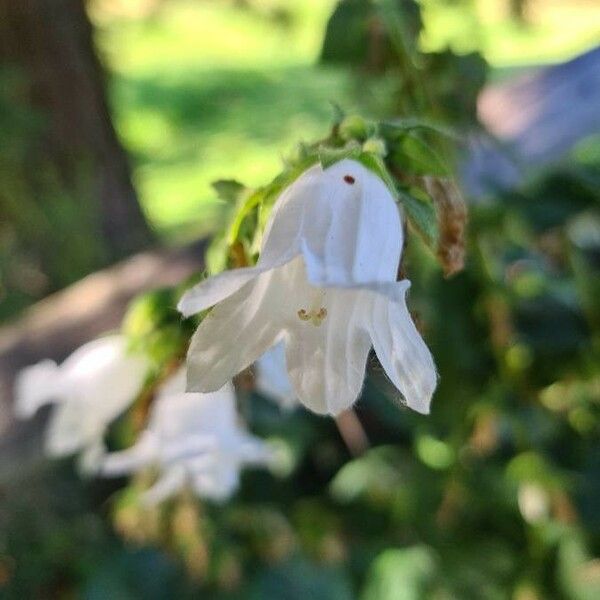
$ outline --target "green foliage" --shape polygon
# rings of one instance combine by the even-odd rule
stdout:
[[[192,320],[182,320],[176,307],[183,288],[167,288],[154,290],[138,297],[132,301],[124,317],[122,328],[124,334],[129,340],[133,350],[145,353],[157,368],[167,364],[171,360],[181,358],[185,353],[190,336],[194,329],[194,324]]]
[[[392,549],[386,550],[375,559],[371,568],[361,600],[419,600],[431,595],[431,584],[435,570],[435,560],[430,549],[422,546],[416,546],[402,549]]]
[[[485,83],[487,64],[480,54],[474,52],[458,55],[448,49],[434,53],[421,53],[419,39],[423,25],[420,5],[413,0],[340,0],[329,20],[321,52],[321,63],[348,66],[355,70],[359,86],[364,87],[365,79],[369,79],[369,86],[377,85],[378,78],[384,85],[391,81],[391,89],[387,89],[388,103],[382,111],[405,115],[425,114],[447,122],[473,125],[478,93]]]

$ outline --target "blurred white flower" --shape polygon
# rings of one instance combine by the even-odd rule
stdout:
[[[233,385],[229,382],[219,390],[209,394],[185,393],[185,369],[182,368],[164,384],[157,395],[148,426],[134,446],[126,450],[105,455],[100,471],[103,476],[115,476],[131,473],[152,466],[159,469],[158,481],[145,493],[144,500],[152,504],[158,503],[189,485],[197,496],[216,501],[223,501],[230,497],[238,487],[240,469],[247,464],[269,464],[272,459],[272,453],[263,441],[247,433],[238,422]]]
[[[214,391],[280,341],[285,343],[287,369],[296,395],[305,406],[318,413],[337,415],[352,405],[360,393],[365,373],[367,357],[372,345],[387,374],[413,409],[427,414],[437,380],[434,362],[407,310],[405,297],[410,281],[395,281],[403,244],[403,232],[399,209],[385,183],[361,164],[352,160],[343,160],[324,170],[319,164],[311,167],[281,194],[275,205],[265,232],[259,261],[255,267],[227,271],[200,283],[185,294],[178,309],[187,316],[216,305],[200,325],[193,337],[188,355],[188,390],[207,392]]]
[[[285,358],[285,348],[283,343],[278,343],[261,356],[256,362],[254,370],[255,374],[255,386],[257,391],[277,403],[281,408],[289,410],[299,405],[298,401],[287,372]]]
[[[61,457],[82,451],[80,466],[86,471],[93,470],[104,451],[104,435],[109,424],[131,405],[140,391],[148,370],[148,363],[143,357],[128,353],[126,339],[119,335],[112,335],[89,342],[75,351],[59,366],[51,360],[44,360],[21,371],[17,377],[15,387],[15,414],[20,418],[30,418],[43,404],[55,404],[47,427],[45,443],[46,451],[50,456]]]

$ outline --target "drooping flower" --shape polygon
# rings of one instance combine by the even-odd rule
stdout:
[[[24,369],[18,375],[15,386],[15,413],[20,418],[29,418],[44,404],[54,404],[46,433],[45,446],[47,454],[54,457],[62,457],[82,451],[81,464],[84,470],[93,470],[104,451],[103,439],[108,425],[131,405],[140,391],[148,370],[148,362],[142,357],[128,352],[126,339],[119,335],[112,335],[89,342],[75,351],[59,366],[54,361],[45,360]]]
[[[285,345],[281,342],[266,351],[256,362],[254,367],[255,379],[255,386],[257,391],[275,402],[282,408],[288,410],[298,406],[298,400],[293,388],[286,369],[285,354]]]
[[[359,395],[363,383],[368,353],[373,346],[381,364],[410,407],[427,414],[437,379],[434,363],[407,310],[405,296],[411,282],[396,280],[403,243],[403,231],[399,209],[386,185],[379,177],[356,161],[345,159],[324,170],[319,164],[311,167],[281,194],[274,207],[265,231],[259,260],[255,267],[227,271],[200,283],[185,294],[178,309],[187,316],[214,306],[194,334],[188,355],[188,390],[207,392],[218,389],[231,377],[249,365],[271,347],[281,341],[285,344],[287,369],[296,395],[303,404],[317,413],[338,414],[352,405]]]
[[[159,474],[156,483],[145,493],[144,500],[152,504],[158,503],[188,486],[200,497],[222,502],[230,497],[238,487],[240,471],[245,464],[268,464],[272,458],[272,453],[264,442],[246,432],[238,422],[233,385],[229,381],[217,391],[209,394],[185,393],[185,369],[181,369],[165,382],[159,392],[153,406],[148,426],[135,445],[128,449],[106,455],[99,472],[106,476],[116,476],[136,472],[149,467],[157,467]]]

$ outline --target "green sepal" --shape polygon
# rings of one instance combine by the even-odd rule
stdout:
[[[357,160],[361,153],[361,146],[355,142],[351,142],[342,148],[334,148],[327,146],[321,146],[318,150],[319,161],[324,169],[325,169],[345,159],[352,159]]]

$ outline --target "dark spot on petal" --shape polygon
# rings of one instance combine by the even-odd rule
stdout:
[[[345,175],[343,179],[344,179],[345,182],[351,185],[355,183],[355,178],[350,175]]]

